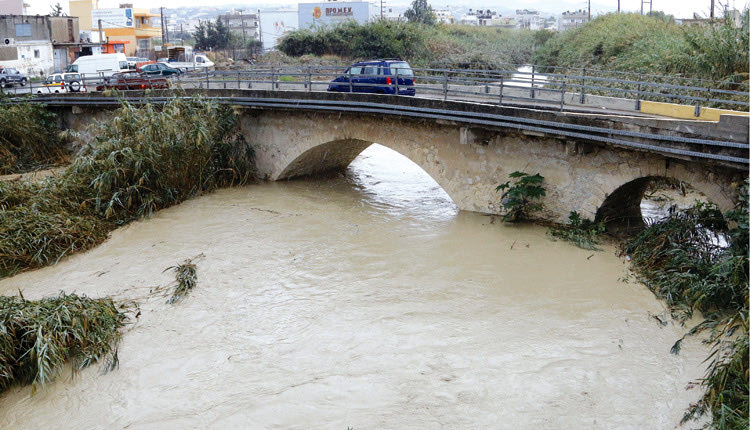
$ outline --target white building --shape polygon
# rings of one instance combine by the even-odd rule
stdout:
[[[469,12],[465,14],[460,18],[459,23],[465,25],[490,26],[495,25],[501,16],[494,11],[488,10],[475,10],[469,9]]]
[[[456,20],[453,14],[451,12],[449,8],[434,10],[437,22],[447,24],[454,24]]]
[[[517,28],[535,30],[540,30],[545,28],[546,19],[540,15],[539,11],[533,10],[524,9],[522,10],[516,10],[516,16]]]
[[[588,15],[588,11],[581,9],[577,11],[569,11],[563,12],[560,16],[558,20],[558,31],[566,31],[566,30],[582,26],[584,24],[589,21]]]
[[[328,1],[330,2],[307,3],[298,3],[298,20],[300,29],[337,24],[348,20],[352,20],[358,23],[363,24],[373,19],[379,18],[380,11],[375,5],[364,1]]]

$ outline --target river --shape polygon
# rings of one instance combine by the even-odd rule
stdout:
[[[680,355],[669,354],[670,347],[685,331],[673,322],[662,327],[650,314],[664,314],[664,307],[642,284],[621,281],[628,269],[611,244],[601,252],[584,251],[564,242],[551,241],[543,227],[504,225],[493,217],[459,211],[437,184],[414,164],[382,147],[372,146],[353,163],[346,174],[330,178],[271,183],[226,189],[192,200],[115,231],[105,244],[49,267],[0,281],[0,293],[36,298],[57,294],[60,290],[139,301],[141,314],[127,329],[119,348],[120,368],[103,375],[97,365],[72,377],[70,372],[31,397],[29,387],[13,388],[0,397],[0,428],[127,428],[131,429],[198,428],[353,428],[662,429],[675,427],[688,405],[700,396],[700,389],[686,390],[686,384],[702,376],[707,352],[697,339],[686,340]],[[165,269],[197,255],[198,285],[182,303],[166,305],[164,294],[149,292],[169,284],[174,275]]]

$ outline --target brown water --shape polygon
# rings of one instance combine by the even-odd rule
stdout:
[[[542,227],[506,226],[481,214],[459,212],[435,183],[411,164],[376,146],[357,159],[346,176],[326,180],[274,183],[224,190],[188,202],[114,232],[104,245],[51,267],[0,281],[0,294],[14,294],[20,287],[27,298],[38,298],[64,291],[139,300],[142,313],[120,343],[120,368],[103,376],[95,366],[73,377],[69,373],[32,397],[29,388],[16,388],[0,397],[0,428],[27,429],[54,428],[289,428],[380,429],[384,428],[619,429],[662,429],[675,427],[687,406],[701,394],[684,386],[702,374],[706,350],[692,339],[677,357],[668,351],[684,330],[671,323],[663,328],[648,313],[663,314],[663,306],[641,284],[621,282],[627,268],[610,245],[604,252],[585,251],[547,237]],[[163,269],[199,255],[197,288],[181,303],[167,306],[164,295],[148,293],[151,288],[168,285],[174,276]]]

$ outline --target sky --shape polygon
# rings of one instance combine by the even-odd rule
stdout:
[[[168,8],[177,8],[187,6],[217,5],[224,4],[241,4],[249,9],[257,9],[259,5],[271,3],[278,6],[287,6],[292,9],[296,9],[297,3],[313,1],[279,0],[271,2],[258,1],[245,3],[239,0],[99,0],[99,8],[105,8],[109,7],[116,8],[121,3],[133,3],[134,7],[147,8],[163,7]],[[710,7],[710,0],[652,0],[652,7],[655,11],[660,10],[679,18],[692,18],[694,11],[707,17]],[[551,13],[559,13],[565,10],[586,9],[588,0],[516,0],[510,7],[518,9],[528,8]],[[427,0],[435,8],[443,8],[449,5],[457,5],[474,8],[498,8],[509,9],[508,3],[500,0]],[[55,3],[59,2],[67,13],[68,0],[24,0],[31,5],[29,13],[34,14],[47,14]],[[602,13],[613,12],[617,10],[617,0],[593,0],[592,5],[592,15]],[[622,11],[640,11],[641,0],[620,0]],[[729,2],[729,6],[741,9],[748,6],[749,0],[715,0],[718,12],[718,5]],[[388,0],[384,2],[389,5],[406,7],[410,4],[410,0]],[[265,7],[261,6],[261,13]]]

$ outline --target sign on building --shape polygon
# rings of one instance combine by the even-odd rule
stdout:
[[[353,20],[361,24],[369,21],[372,16],[373,6],[368,2],[363,1],[359,2],[340,2],[311,3],[302,3],[298,4],[298,16],[299,28],[307,28],[334,24],[348,20]]]
[[[103,29],[123,28],[128,27],[133,27],[134,22],[133,17],[133,12],[131,8],[114,8],[110,9],[96,9],[92,10],[92,25],[94,29],[98,28],[98,21],[101,20]]]

